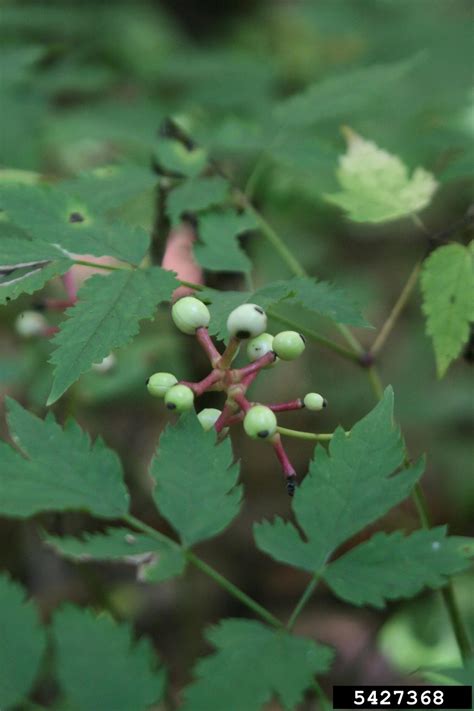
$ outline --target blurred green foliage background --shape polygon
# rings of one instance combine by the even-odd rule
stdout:
[[[121,160],[151,167],[159,149],[159,128],[166,116],[173,116],[215,158],[222,162],[237,184],[251,188],[257,204],[313,276],[347,287],[363,305],[366,318],[377,328],[383,323],[412,267],[426,250],[426,236],[406,219],[378,227],[351,224],[321,197],[334,191],[337,157],[345,150],[340,127],[346,125],[401,158],[411,169],[420,165],[434,173],[441,186],[423,220],[433,235],[464,215],[472,195],[474,155],[472,3],[467,0],[328,0],[309,2],[241,0],[230,2],[62,2],[1,2],[0,162],[3,168],[38,172],[52,179],[70,178],[85,170]],[[39,597],[45,617],[62,600],[104,605],[152,636],[173,670],[175,687],[187,680],[192,660],[203,651],[202,624],[245,612],[197,572],[159,586],[136,584],[128,567],[65,563],[42,547],[31,524],[2,520],[0,524],[0,566],[22,580]],[[434,523],[449,523],[451,533],[474,535],[474,484],[471,435],[473,395],[469,360],[460,357],[442,382],[437,380],[431,343],[426,336],[417,292],[388,342],[379,363],[384,381],[394,386],[397,414],[413,457],[427,451],[428,463],[424,483]],[[169,417],[161,405],[148,398],[143,381],[155,370],[171,371],[188,380],[204,376],[206,365],[192,341],[173,330],[165,307],[134,343],[117,354],[117,365],[108,373],[88,372],[54,408],[61,421],[72,413],[93,435],[100,433],[123,459],[136,513],[156,526],[148,492],[147,464]],[[298,630],[336,646],[338,659],[328,683],[398,683],[421,667],[458,662],[458,654],[438,594],[425,593],[413,602],[392,604],[383,612],[345,608],[322,589],[300,617]],[[202,551],[204,557],[252,595],[277,612],[288,612],[305,584],[305,576],[265,559],[252,545],[251,524],[263,516],[288,515],[289,508],[271,450],[235,434],[235,454],[241,458],[246,503],[237,524]],[[282,417],[282,425],[329,432],[339,424],[348,428],[373,406],[373,396],[363,370],[312,344],[302,360],[266,372],[254,389],[255,399],[284,400],[313,389],[324,393],[331,405],[321,416],[303,412]],[[43,417],[51,380],[48,341],[22,341],[13,330],[14,317],[37,299],[25,296],[0,311],[0,395],[11,394]],[[260,236],[245,240],[256,287],[290,274]],[[144,190],[126,204],[121,216],[152,231],[156,212],[154,191]],[[78,515],[38,517],[40,524],[59,534],[98,529],[95,522]],[[413,529],[419,524],[409,501],[386,516],[383,527]],[[467,574],[457,582],[458,597],[474,631],[473,577]],[[289,452],[301,474],[307,469],[312,444],[288,442]],[[207,283],[218,288],[246,288],[238,274],[207,274]],[[296,310],[294,317],[333,335],[328,325]],[[375,67],[370,82],[357,73],[366,67]],[[365,345],[371,345],[372,331],[357,333]],[[161,254],[163,235],[155,234],[155,254]],[[207,396],[204,406],[219,406],[218,396]],[[287,117],[282,129],[274,130],[280,112]],[[44,687],[39,693],[44,702],[53,691]],[[61,293],[53,282],[48,293]],[[458,236],[467,241],[468,229]]]

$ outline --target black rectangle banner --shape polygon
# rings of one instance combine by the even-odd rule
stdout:
[[[458,686],[439,685],[431,686],[333,686],[333,709],[381,709],[411,709],[418,711],[425,709],[472,709],[472,686]]]

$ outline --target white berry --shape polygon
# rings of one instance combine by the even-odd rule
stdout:
[[[244,339],[253,338],[260,335],[265,331],[267,324],[267,317],[264,310],[259,306],[255,304],[243,304],[231,312],[227,321],[227,329],[230,336],[240,339]]]
[[[284,331],[279,333],[274,337],[273,344],[273,349],[277,356],[284,360],[288,361],[296,359],[302,354],[305,349],[305,339],[301,334],[295,331]]]
[[[195,333],[196,329],[208,326],[210,321],[210,313],[206,305],[197,298],[188,296],[180,299],[172,306],[172,317],[174,322],[178,329],[187,334],[191,335]]]
[[[271,409],[262,405],[255,405],[248,410],[245,416],[243,424],[245,432],[252,438],[254,439],[258,438],[265,439],[275,434],[277,427],[277,420],[275,415]]]
[[[314,411],[319,411],[328,406],[327,400],[321,395],[317,393],[309,393],[305,395],[303,400],[304,406],[308,409]]]
[[[192,408],[194,401],[194,393],[188,386],[181,384],[177,384],[170,388],[165,395],[165,403],[167,408],[171,410],[175,410],[178,412],[183,412]]]
[[[37,311],[29,310],[30,311],[25,311],[19,314],[15,322],[15,329],[18,334],[23,337],[26,338],[42,335],[48,326],[47,321],[43,315]]]
[[[273,350],[273,336],[270,334],[265,332],[250,340],[247,345],[247,355],[250,361],[253,362]]]
[[[156,397],[164,397],[167,391],[177,383],[177,378],[173,374],[165,372],[158,372],[149,377],[146,384],[149,393]]]
[[[92,370],[99,373],[103,373],[107,372],[111,370],[115,367],[117,361],[115,355],[112,353],[106,356],[98,363],[92,363]]]

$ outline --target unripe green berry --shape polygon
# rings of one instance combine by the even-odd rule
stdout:
[[[15,329],[18,334],[24,338],[28,338],[41,335],[45,330],[47,328],[48,324],[44,316],[37,311],[28,310],[19,314],[15,322]]]
[[[265,332],[250,340],[247,346],[247,355],[250,361],[253,362],[273,350],[273,336],[270,334]]]
[[[275,415],[271,409],[262,405],[255,405],[248,410],[245,416],[243,424],[245,432],[252,438],[256,439],[257,438],[265,439],[275,434],[277,427],[277,420]]]
[[[181,384],[177,384],[170,388],[165,395],[165,403],[167,408],[179,412],[183,412],[189,410],[193,407],[194,399],[194,393],[188,386]]]
[[[179,330],[189,335],[194,334],[197,328],[208,326],[210,321],[210,313],[206,305],[201,301],[194,297],[189,296],[182,298],[175,302],[172,308],[172,317],[175,324]]]
[[[205,408],[199,412],[197,416],[204,430],[207,431],[211,430],[214,426],[215,423],[221,414],[221,410],[214,408]]]
[[[146,383],[147,387],[150,394],[156,397],[164,397],[167,391],[177,383],[177,378],[173,374],[165,372],[158,372],[149,377]]]
[[[299,357],[305,349],[305,339],[301,334],[295,331],[284,331],[279,333],[274,337],[273,344],[273,349],[277,356],[283,360],[290,361]]]
[[[315,393],[309,393],[305,395],[303,400],[304,406],[308,409],[314,411],[319,411],[328,406],[327,400],[323,398],[321,394]]]
[[[231,312],[227,321],[227,329],[231,337],[235,337],[241,339],[253,338],[260,335],[265,331],[267,324],[267,317],[264,310],[259,306],[255,304],[243,304]]]

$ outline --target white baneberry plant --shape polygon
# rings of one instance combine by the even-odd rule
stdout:
[[[160,643],[144,633],[139,639],[121,604],[105,591],[95,608],[70,603],[38,609],[35,595],[26,600],[27,574],[0,573],[0,710],[142,711],[152,708],[189,711],[258,711],[275,699],[283,709],[330,708],[328,681],[336,653],[319,635],[305,636],[294,630],[310,600],[323,586],[344,605],[379,609],[429,589],[440,589],[459,657],[458,668],[442,673],[450,682],[468,681],[473,670],[471,642],[451,578],[470,567],[473,539],[449,534],[445,525],[433,526],[423,490],[424,457],[412,458],[394,414],[395,389],[382,383],[379,360],[419,283],[427,333],[434,347],[433,368],[441,379],[456,358],[472,359],[473,290],[472,247],[460,238],[473,222],[470,210],[444,232],[431,234],[420,215],[439,196],[441,179],[417,164],[411,171],[401,159],[346,126],[347,151],[339,158],[309,130],[315,124],[347,124],[364,107],[370,107],[368,126],[383,126],[371,101],[376,96],[381,109],[421,59],[363,67],[319,82],[290,98],[263,103],[242,121],[220,114],[255,80],[260,100],[269,80],[257,60],[240,92],[233,88],[242,71],[234,58],[221,57],[224,80],[216,91],[209,91],[207,62],[187,65],[196,80],[191,103],[202,101],[206,111],[173,112],[158,134],[157,107],[142,101],[139,112],[127,114],[127,104],[90,106],[95,130],[75,141],[74,118],[89,126],[73,102],[108,79],[91,65],[80,76],[57,58],[61,46],[43,52],[29,41],[27,45],[7,47],[5,103],[8,109],[24,101],[50,125],[46,102],[65,112],[46,136],[43,160],[34,170],[20,152],[31,136],[9,143],[19,154],[0,169],[0,301],[13,345],[28,354],[18,371],[29,387],[21,390],[14,378],[3,391],[9,438],[0,443],[0,518],[29,523],[44,550],[75,565],[123,563],[132,574],[134,592],[142,582],[157,588],[174,579],[180,597],[190,592],[183,581],[193,567],[238,604],[238,617],[223,617],[202,633],[211,649],[195,663],[189,682],[179,689],[169,680],[181,676],[159,655]],[[343,210],[348,235],[358,236],[359,225],[414,224],[425,242],[422,253],[374,337],[352,291],[322,280],[307,272],[298,229],[292,239],[282,237],[274,227],[279,215],[268,217],[268,205],[282,204],[292,216],[308,200],[312,210]],[[274,469],[283,481],[278,502],[291,507],[290,515],[274,515],[273,502],[265,519],[253,522],[253,543],[280,570],[295,569],[308,578],[288,610],[273,612],[210,565],[197,547],[221,534],[239,518],[246,495],[234,449],[234,432],[238,430],[275,452]],[[83,421],[88,405],[136,398],[144,412],[151,412],[149,395],[162,399],[171,421],[159,434],[149,466],[149,510],[138,511],[119,455],[99,437],[93,442]],[[121,28],[99,46],[119,66],[126,58],[146,83],[151,62],[115,49],[135,25],[113,17]],[[325,418],[327,404],[341,426],[307,431],[281,426],[280,412],[305,410]],[[348,403],[357,401],[365,375],[375,400],[351,423],[332,391],[343,380]],[[395,530],[380,519],[411,497],[420,522],[414,530]],[[316,444],[307,472],[296,471],[282,441],[287,437]],[[339,187],[321,189],[310,180],[328,156]],[[213,276],[231,273],[245,279],[246,291],[211,288]],[[260,401],[257,387],[264,379],[286,393],[284,402]],[[59,535],[58,516],[81,513],[79,535]],[[239,154],[259,152],[244,188],[240,188]],[[465,169],[454,145],[454,159],[442,152],[437,161],[459,178]],[[318,366],[321,353],[330,354],[333,379],[322,383]],[[203,350],[210,366],[197,383],[190,379]],[[61,95],[62,72],[71,72],[74,92]],[[77,40],[81,48],[97,18],[92,14]],[[44,29],[36,12],[26,18],[39,37]],[[309,373],[310,386],[300,389],[299,362]],[[290,167],[296,162],[305,168],[293,181]],[[57,9],[48,8],[46,22],[53,27]],[[428,680],[440,669],[422,669],[419,676]],[[24,10],[6,16],[12,28]],[[214,111],[218,126],[202,125]],[[154,319],[153,325],[140,335],[140,323]],[[455,126],[464,126],[465,116],[459,108]],[[178,338],[167,330],[171,320],[180,332]],[[17,130],[22,132],[23,113],[17,112]],[[243,445],[241,463],[250,463]],[[183,79],[177,65],[170,75]]]

